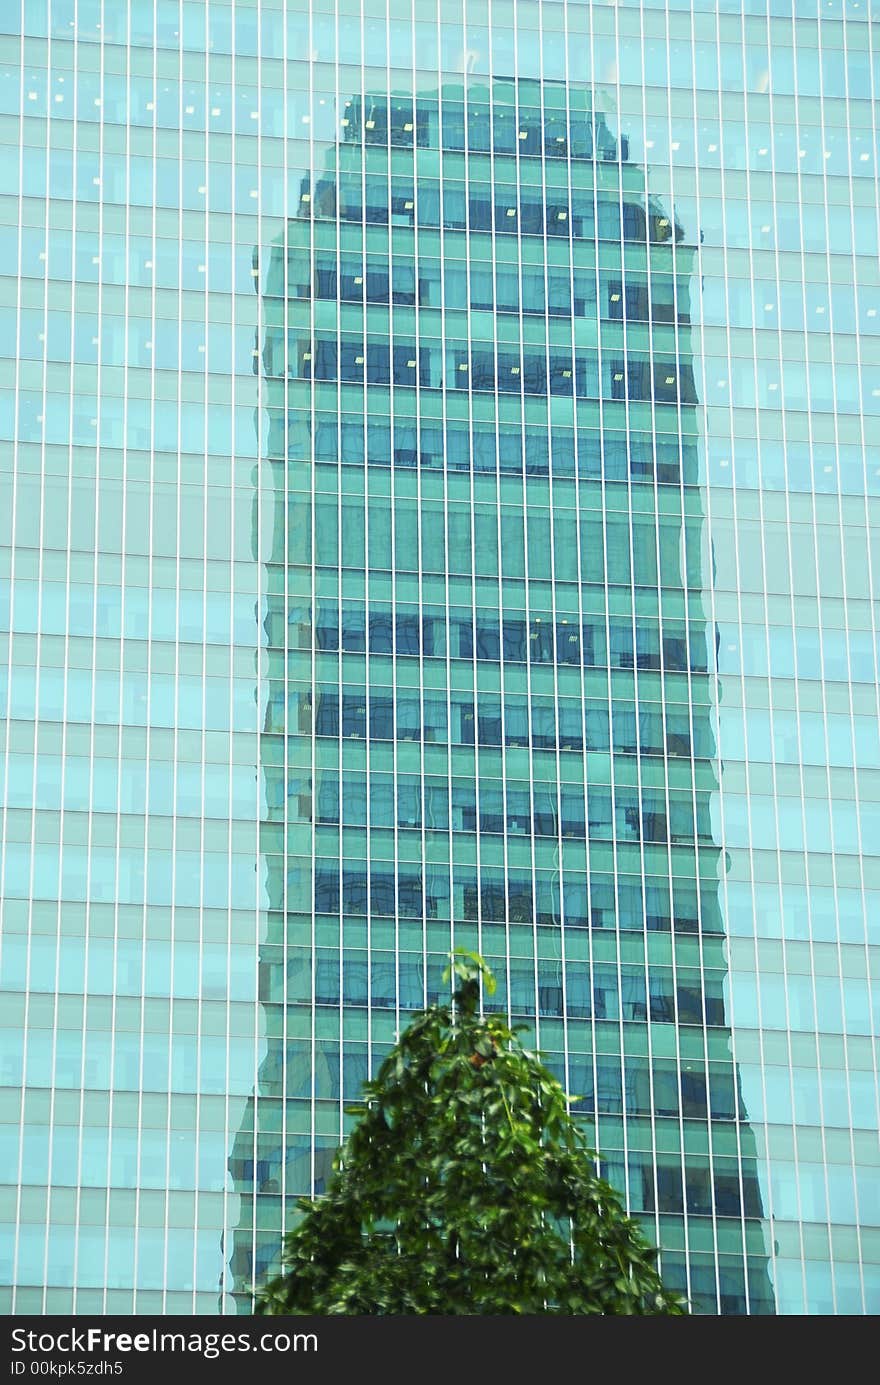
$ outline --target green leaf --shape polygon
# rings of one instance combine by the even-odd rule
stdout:
[[[687,1306],[665,1289],[653,1263],[655,1254],[608,1184],[597,1177],[593,1155],[569,1109],[571,1100],[553,1076],[502,1020],[478,1015],[479,983],[494,990],[494,978],[478,955],[461,951],[452,955],[450,973],[461,982],[454,1011],[434,1006],[414,1016],[373,1080],[364,1086],[364,1101],[345,1107],[355,1121],[322,1197],[298,1201],[299,1219],[285,1238],[283,1272],[256,1290],[255,1311],[264,1314],[683,1313]]]

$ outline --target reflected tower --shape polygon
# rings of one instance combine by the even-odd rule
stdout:
[[[266,566],[263,861],[271,914],[259,966],[266,1046],[258,1086],[229,1160],[243,1211],[230,1262],[244,1312],[250,1284],[277,1264],[281,1228],[298,1195],[321,1190],[345,1126],[344,1109],[413,1010],[440,995],[442,970],[453,945],[480,950],[500,981],[492,1003],[526,1026],[576,1101],[604,1167],[661,1248],[663,1274],[704,1312],[773,1312],[754,1145],[731,1052],[725,996],[726,958],[719,888],[726,864],[709,817],[718,779],[699,433],[690,323],[695,250],[584,87],[527,80],[480,82],[347,101],[323,170],[303,184],[298,209],[263,266],[260,356],[266,424],[257,555]]]

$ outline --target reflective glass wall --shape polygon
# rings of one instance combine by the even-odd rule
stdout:
[[[3,1170],[0,1282],[16,1311],[246,1311],[251,1282],[277,1262],[280,1228],[298,1194],[322,1189],[351,1099],[410,1011],[437,996],[450,946],[478,947],[500,979],[495,1003],[527,1027],[571,1092],[610,1176],[661,1248],[663,1271],[704,1312],[873,1312],[880,1304],[875,988],[878,744],[870,515],[880,483],[876,162],[871,11],[862,3],[371,5],[161,3],[130,8],[51,2],[4,16],[0,65],[5,366],[3,592],[10,597],[3,779]]]

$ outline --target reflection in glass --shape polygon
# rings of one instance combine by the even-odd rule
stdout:
[[[352,97],[321,172],[302,181],[298,212],[262,261],[263,524],[255,552],[266,568],[263,858],[271,915],[259,963],[267,1045],[258,1084],[229,1161],[243,1211],[230,1258],[243,1312],[249,1286],[277,1263],[281,1231],[297,1195],[322,1190],[342,1131],[342,1112],[411,1010],[440,997],[446,955],[454,944],[479,948],[499,977],[492,1006],[531,1026],[595,1138],[603,1167],[661,1246],[664,1275],[702,1311],[773,1313],[754,1141],[731,1052],[725,994],[727,971],[719,887],[726,867],[710,815],[717,780],[712,661],[717,640],[704,606],[704,514],[690,312],[695,250],[583,88],[477,80],[424,95]]]

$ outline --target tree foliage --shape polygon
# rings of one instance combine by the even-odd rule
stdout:
[[[360,1116],[336,1160],[327,1192],[315,1200],[300,1199],[301,1221],[285,1239],[282,1274],[257,1291],[258,1314],[676,1314],[686,1311],[683,1301],[662,1286],[652,1249],[610,1185],[600,1179],[562,1087],[500,1018],[478,1014],[480,975],[487,990],[494,990],[494,980],[479,957],[456,954],[453,965],[458,985],[452,1007],[433,1006],[415,1016],[373,1080],[364,1086],[364,1104],[350,1109]]]

